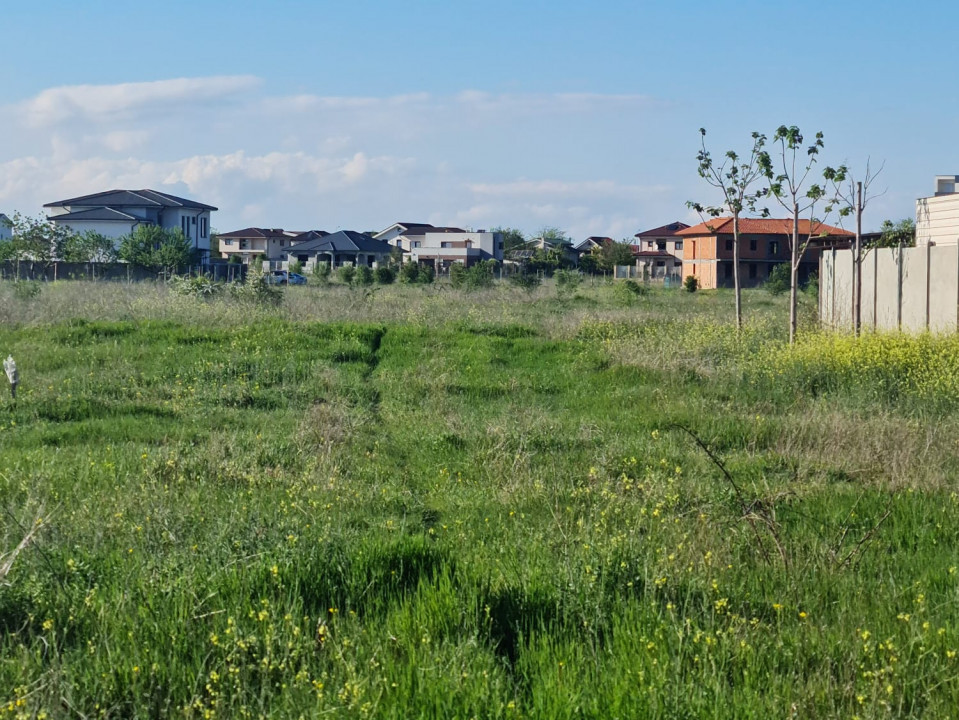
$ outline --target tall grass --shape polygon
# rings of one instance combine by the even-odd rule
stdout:
[[[0,717],[292,717],[328,714],[349,717],[947,717],[959,706],[958,499],[955,490],[956,387],[931,378],[949,370],[951,339],[867,337],[860,342],[809,334],[793,349],[783,345],[786,303],[758,291],[744,294],[753,320],[738,337],[730,324],[725,293],[653,293],[626,306],[608,286],[583,287],[570,299],[545,286],[529,293],[504,286],[468,294],[439,287],[290,288],[279,308],[172,297],[163,286],[84,286],[60,283],[27,300],[4,296],[0,351],[16,356],[23,378],[18,400],[0,399],[0,552],[10,551],[35,527],[0,588]],[[696,444],[690,432],[702,441],[732,479]]]

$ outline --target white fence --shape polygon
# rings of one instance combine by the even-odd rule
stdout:
[[[946,332],[956,332],[959,328],[959,246],[925,246],[914,248],[891,248],[875,249],[865,252],[862,264],[861,323],[863,329]],[[823,326],[851,330],[853,322],[853,271],[852,250],[833,250],[822,253],[820,268],[820,320]]]

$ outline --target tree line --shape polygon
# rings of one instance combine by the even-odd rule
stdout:
[[[10,223],[13,233],[11,238],[0,243],[0,261],[31,262],[46,267],[57,261],[72,263],[108,263],[123,261],[158,273],[163,272],[173,273],[193,263],[195,251],[180,229],[167,229],[152,225],[139,225],[130,233],[118,239],[107,237],[94,231],[76,232],[43,216],[32,218],[16,213]]]

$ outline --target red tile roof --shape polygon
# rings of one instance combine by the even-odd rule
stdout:
[[[793,222],[791,218],[782,219],[764,218],[739,218],[739,230],[741,234],[791,235]],[[733,217],[711,219],[705,222],[678,232],[675,235],[684,237],[709,236],[733,233]],[[812,233],[814,237],[818,235],[827,235],[835,237],[853,237],[854,233],[832,226],[820,223],[812,223]],[[799,233],[804,236],[810,234],[810,220],[799,219]]]

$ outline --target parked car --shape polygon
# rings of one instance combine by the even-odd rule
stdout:
[[[296,273],[288,273],[288,280],[287,280],[290,285],[305,285],[308,281],[306,277],[300,274]]]
[[[273,270],[265,274],[265,280],[267,284],[276,285],[289,283],[289,273],[284,270]]]

